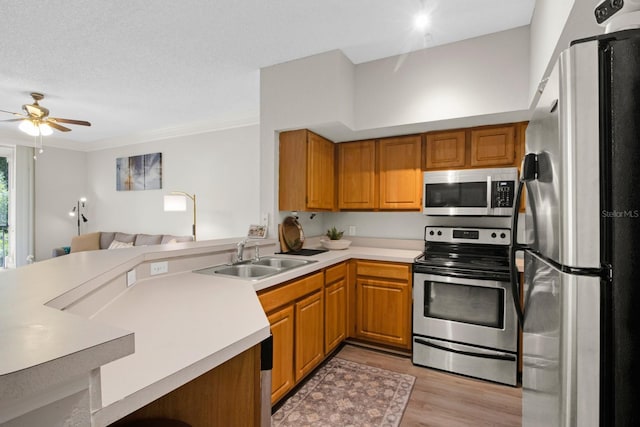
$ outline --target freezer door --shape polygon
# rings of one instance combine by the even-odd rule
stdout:
[[[523,332],[523,427],[584,426],[599,426],[600,348],[600,277],[580,276],[563,273],[537,256],[525,251],[525,316]]]
[[[550,259],[567,266],[583,268],[600,268],[599,236],[599,132],[598,51],[596,41],[573,46],[562,53],[547,82],[526,132],[526,152],[537,154],[538,179],[527,183],[527,210],[525,218],[527,240],[531,247]]]

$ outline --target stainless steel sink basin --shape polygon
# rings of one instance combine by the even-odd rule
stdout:
[[[273,274],[279,271],[269,267],[257,265],[249,264],[245,264],[243,265],[235,265],[227,266],[217,270],[213,272],[216,274],[235,276],[245,278],[253,278],[265,276]]]
[[[303,260],[288,258],[267,257],[257,260],[244,261],[234,264],[228,264],[211,267],[193,271],[201,274],[218,275],[243,279],[248,280],[257,280],[277,274],[315,262],[314,260]]]
[[[265,258],[255,261],[251,264],[256,265],[267,266],[279,268],[281,269],[286,268],[286,269],[293,268],[308,264],[310,261],[296,259],[284,258],[280,258],[270,257],[269,258]]]

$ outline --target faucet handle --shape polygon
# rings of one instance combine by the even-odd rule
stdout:
[[[260,254],[259,250],[260,246],[256,241],[255,248],[255,253],[254,257],[256,261],[259,261],[260,259]]]

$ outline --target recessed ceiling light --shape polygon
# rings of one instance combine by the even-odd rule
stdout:
[[[415,15],[414,20],[414,29],[420,32],[424,32],[428,27],[430,23],[430,19],[429,15],[425,12],[424,11],[420,11]]]

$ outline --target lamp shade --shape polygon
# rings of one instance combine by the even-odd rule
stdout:
[[[164,211],[186,211],[187,205],[185,196],[181,195],[164,195]]]

